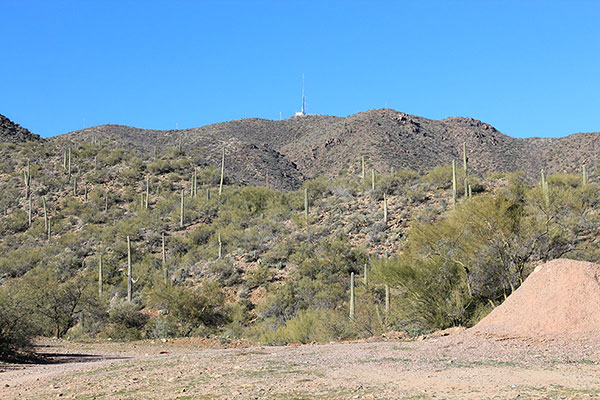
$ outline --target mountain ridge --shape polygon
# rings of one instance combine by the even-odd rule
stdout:
[[[408,169],[423,172],[455,160],[462,166],[462,149],[465,142],[471,171],[481,176],[496,172],[523,171],[530,180],[537,179],[541,169],[553,173],[579,170],[584,162],[590,172],[596,171],[600,145],[600,135],[596,132],[574,134],[559,138],[514,138],[504,134],[491,125],[471,117],[449,117],[438,121],[389,109],[374,109],[343,117],[320,115],[296,116],[280,121],[257,118],[248,118],[217,123],[195,128],[176,130],[162,130],[135,128],[124,125],[106,124],[71,132],[47,139],[54,141],[64,140],[79,143],[98,139],[111,141],[123,147],[132,148],[149,155],[156,147],[159,152],[180,145],[184,152],[196,152],[207,164],[219,167],[223,147],[226,152],[226,169],[233,178],[243,183],[255,184],[268,182],[275,187],[287,189],[297,188],[303,180],[322,175],[333,177],[348,173],[359,173],[361,166],[361,156],[365,156],[368,170],[372,168],[378,173],[388,172],[392,169]]]
[[[42,137],[31,132],[25,128],[14,122],[4,115],[0,114],[0,142],[10,142],[15,143],[31,141],[42,141]]]

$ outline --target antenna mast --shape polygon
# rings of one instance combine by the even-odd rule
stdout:
[[[302,75],[303,84],[302,93],[302,112],[301,110],[302,115],[306,115],[305,102],[305,85],[304,72]]]
[[[302,106],[301,111],[296,112],[295,116],[302,116],[306,115],[305,95],[305,87],[304,72],[302,75],[303,86],[302,87]]]

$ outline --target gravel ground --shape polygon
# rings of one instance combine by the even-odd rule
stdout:
[[[81,344],[53,341],[44,343],[40,350],[46,353],[54,353],[55,363],[42,365],[0,365],[0,398],[5,399],[301,399],[421,399],[439,398],[460,399],[543,399],[600,398],[600,342],[539,341],[479,336],[467,331],[455,335],[419,341],[372,342],[274,347],[262,346],[223,349],[207,348],[202,343],[184,342],[116,344]]]

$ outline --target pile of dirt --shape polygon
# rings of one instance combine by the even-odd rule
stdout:
[[[600,339],[600,264],[563,259],[557,259],[537,267],[518,289],[507,298],[503,304],[495,309],[471,330],[476,333],[482,333],[503,336],[547,339],[552,338],[585,339]]]

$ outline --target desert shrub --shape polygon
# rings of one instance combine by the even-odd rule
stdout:
[[[0,360],[9,352],[22,349],[28,347],[33,334],[35,333],[34,325],[31,319],[30,311],[23,302],[19,301],[14,291],[13,285],[0,286]]]
[[[161,327],[173,336],[204,336],[229,323],[228,309],[225,305],[225,296],[217,284],[213,282],[204,284],[197,288],[190,288],[182,286],[165,285],[159,286],[152,290],[149,297],[150,304],[162,311],[169,328]]]
[[[582,184],[582,176],[578,175],[571,174],[565,173],[559,173],[549,176],[547,179],[549,185],[555,185],[574,188]]]
[[[222,286],[227,287],[232,286],[242,281],[241,274],[242,271],[237,267],[228,259],[221,259],[214,262],[209,266],[208,270],[209,274],[215,282],[219,283]]]
[[[417,182],[420,176],[417,172],[410,170],[400,170],[392,174],[382,175],[376,185],[376,190],[373,195],[378,199],[383,198],[383,194],[390,195],[400,195],[406,192],[409,186]]]
[[[140,307],[134,303],[118,300],[110,308],[109,313],[108,324],[104,327],[100,333],[100,337],[104,337],[116,340],[126,341],[131,340],[140,340],[143,336],[144,328],[148,320],[148,316],[140,311]]]
[[[125,153],[125,149],[114,149],[110,151],[110,152],[103,161],[108,165],[110,166],[114,166],[118,164],[122,160]]]
[[[443,166],[438,166],[434,168],[425,174],[422,179],[423,182],[428,185],[435,189],[449,189],[452,185],[452,165],[445,165]]]
[[[150,173],[155,174],[165,174],[173,171],[174,170],[171,164],[168,160],[155,160],[149,164],[147,168]]]
[[[248,335],[261,342],[266,344],[277,345],[293,343],[300,343],[304,344],[314,342],[324,343],[334,340],[344,340],[352,338],[356,336],[354,325],[345,314],[332,310],[325,310],[321,309],[315,310],[301,310],[297,316],[286,321],[286,323],[281,325],[274,325],[266,321],[248,330]]]
[[[37,331],[45,335],[53,335],[59,338],[65,335],[68,330],[76,324],[76,315],[94,306],[97,293],[91,289],[88,279],[82,275],[69,279],[61,278],[55,270],[41,266],[33,269],[26,274],[17,282],[16,297],[29,311]]]

